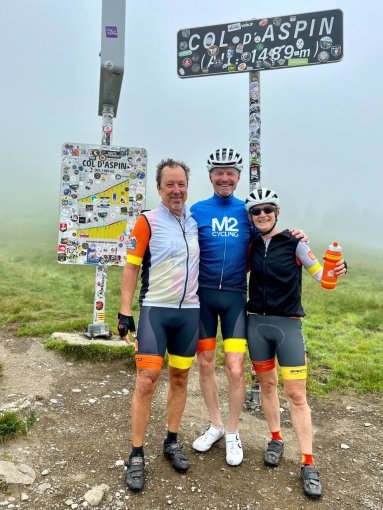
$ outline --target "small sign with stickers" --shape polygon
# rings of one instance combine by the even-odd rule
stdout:
[[[244,21],[212,26],[183,29],[177,33],[177,70],[179,77],[184,78],[222,74],[275,69],[338,62],[343,58],[343,14],[340,9],[324,11]]]
[[[142,148],[114,147],[87,144],[65,143],[62,148],[59,217],[57,254],[58,262],[65,264],[87,264],[124,266],[126,261],[126,245],[131,230],[137,217],[145,205],[146,190],[147,156],[146,150]]]

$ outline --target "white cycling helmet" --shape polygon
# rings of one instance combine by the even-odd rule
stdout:
[[[274,205],[279,209],[279,200],[278,196],[275,191],[265,188],[264,188],[254,190],[246,197],[245,202],[245,206],[248,212],[250,211],[253,206],[269,203]]]
[[[233,149],[228,147],[218,149],[211,153],[207,160],[207,168],[210,173],[211,169],[222,167],[230,167],[235,168],[240,173],[243,167],[243,163],[241,155]]]

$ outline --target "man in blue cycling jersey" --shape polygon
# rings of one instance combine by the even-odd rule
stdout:
[[[229,148],[221,148],[212,153],[208,158],[207,165],[210,180],[213,186],[214,194],[211,198],[199,202],[191,207],[191,211],[198,225],[200,252],[199,296],[200,300],[200,338],[197,349],[201,390],[211,421],[209,428],[193,442],[193,448],[200,452],[205,452],[225,434],[226,442],[226,460],[229,465],[239,465],[243,459],[242,446],[238,431],[239,418],[245,398],[244,359],[246,348],[246,262],[251,225],[243,202],[232,195],[239,181],[243,164],[240,154]],[[218,319],[220,319],[224,348],[225,362],[228,381],[228,394],[229,416],[225,430],[220,416],[217,380],[215,374],[215,356]]]

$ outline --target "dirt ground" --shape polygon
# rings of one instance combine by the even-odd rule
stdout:
[[[287,403],[282,400],[283,431],[286,444],[284,456],[278,468],[270,469],[263,465],[262,458],[268,435],[261,410],[243,411],[240,424],[240,430],[244,451],[244,461],[240,467],[229,467],[225,461],[224,441],[220,441],[207,454],[198,454],[190,447],[193,441],[207,426],[208,420],[199,389],[195,363],[191,373],[187,405],[179,437],[191,462],[191,469],[184,475],[175,472],[162,454],[162,445],[166,429],[166,372],[164,372],[154,399],[145,447],[146,459],[146,487],[142,493],[133,494],[125,490],[123,468],[120,461],[126,458],[129,450],[130,416],[130,401],[134,386],[134,370],[121,361],[109,363],[71,362],[56,353],[45,349],[41,339],[12,337],[10,332],[3,331],[0,335],[0,360],[5,368],[0,380],[0,402],[14,400],[17,396],[34,395],[37,400],[38,419],[28,434],[1,445],[0,459],[27,464],[35,470],[37,476],[34,484],[21,486],[10,485],[5,493],[0,491],[0,507],[43,510],[85,508],[84,494],[95,485],[107,484],[109,489],[103,501],[97,508],[106,510],[127,509],[153,510],[166,508],[211,510],[216,509],[253,510],[312,509],[378,510],[383,508],[383,460],[382,456],[383,434],[382,422],[383,412],[381,399],[378,395],[350,396],[336,396],[323,400],[310,400],[314,425],[315,454],[325,493],[320,500],[310,500],[303,495],[299,474],[299,449],[292,429]],[[224,372],[220,369],[221,397],[225,404],[226,381]],[[227,407],[223,404],[223,414],[227,416]]]

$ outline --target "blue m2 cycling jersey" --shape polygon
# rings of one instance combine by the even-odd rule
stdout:
[[[243,201],[232,196],[223,198],[215,194],[211,198],[198,202],[191,207],[192,214],[197,223],[200,248],[200,261],[199,286],[205,288],[246,292],[246,264],[250,231],[250,222]]]

